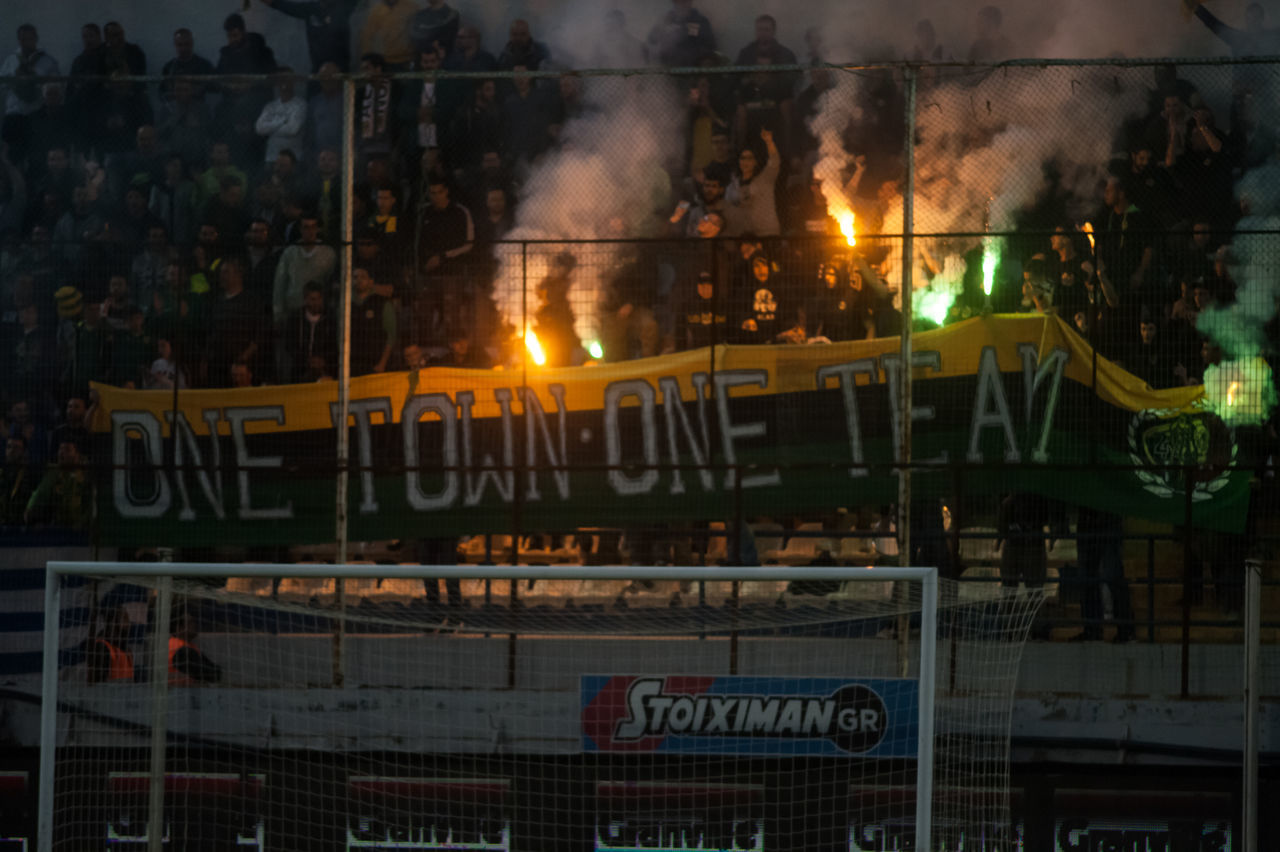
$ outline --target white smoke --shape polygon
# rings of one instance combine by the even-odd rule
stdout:
[[[683,137],[677,122],[682,115],[671,86],[661,79],[591,78],[583,81],[588,108],[583,116],[570,120],[561,131],[562,146],[535,165],[520,193],[515,229],[506,236],[508,240],[599,240],[655,236],[671,205],[670,180],[663,166],[682,151]],[[605,279],[613,265],[620,246],[607,244],[537,243],[523,249],[516,244],[499,247],[499,269],[494,295],[501,313],[519,332],[539,306],[533,289],[550,268],[551,257],[568,250],[578,261],[569,297],[576,314],[578,336],[585,341],[600,339],[600,327],[597,313]]]

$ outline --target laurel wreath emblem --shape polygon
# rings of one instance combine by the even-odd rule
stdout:
[[[1135,467],[1135,474],[1142,483],[1145,490],[1158,497],[1168,499],[1182,493],[1182,489],[1172,487],[1164,476],[1143,468],[1149,463],[1138,455],[1138,432],[1140,425],[1156,420],[1165,420],[1184,413],[1178,409],[1145,409],[1137,412],[1130,420],[1128,431],[1129,455]],[[1202,502],[1211,499],[1229,483],[1231,475],[1236,469],[1238,445],[1232,440],[1230,459],[1217,476],[1210,480],[1194,483],[1191,498],[1193,502]]]

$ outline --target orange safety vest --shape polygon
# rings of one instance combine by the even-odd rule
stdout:
[[[96,641],[106,647],[110,656],[110,660],[107,681],[123,681],[132,682],[134,678],[134,667],[131,655],[127,652],[117,647],[105,639],[100,638]]]
[[[197,651],[194,645],[172,635],[169,639],[168,664],[169,686],[196,686],[195,680],[175,667],[174,659],[177,651],[185,646]]]

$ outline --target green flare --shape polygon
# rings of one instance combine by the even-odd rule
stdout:
[[[993,240],[984,240],[984,251],[982,263],[983,281],[983,291],[986,296],[990,296],[992,292],[994,274],[998,259]]]
[[[1204,374],[1205,403],[1230,427],[1260,425],[1266,422],[1277,403],[1277,394],[1271,368],[1261,356],[1234,361],[1229,361],[1207,367]]]
[[[918,316],[926,318],[937,325],[944,324],[954,300],[954,294],[947,288],[936,288],[931,286],[920,291],[915,296],[914,306]]]

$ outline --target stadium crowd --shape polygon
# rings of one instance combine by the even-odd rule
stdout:
[[[45,522],[84,526],[89,382],[158,389],[250,386],[333,379],[337,370],[341,222],[347,208],[355,224],[351,345],[352,375],[438,365],[484,368],[518,362],[523,348],[495,302],[496,246],[514,230],[520,208],[549,202],[527,188],[538,166],[572,147],[564,128],[601,110],[584,77],[539,39],[535,21],[513,20],[495,53],[466,11],[441,0],[374,0],[361,28],[351,30],[357,0],[259,0],[277,12],[305,21],[310,69],[287,69],[239,13],[226,16],[222,33],[173,32],[173,55],[156,60],[130,41],[122,22],[84,23],[77,57],[51,57],[30,24],[18,27],[16,48],[0,66],[3,96],[0,160],[0,337],[6,369],[0,381],[6,448],[0,526]],[[891,270],[898,255],[889,208],[901,194],[904,98],[895,74],[864,74],[844,137],[849,162],[841,177],[859,212],[860,250],[845,247],[814,171],[819,145],[809,123],[835,82],[819,27],[785,32],[769,14],[754,20],[755,38],[734,54],[691,0],[676,0],[639,36],[619,11],[607,11],[592,67],[758,66],[758,73],[670,77],[683,154],[665,163],[652,206],[601,221],[596,236],[610,247],[584,245],[556,254],[529,285],[533,324],[552,366],[653,355],[716,343],[841,341],[896,334],[902,327]],[[1056,312],[1155,389],[1193,383],[1223,354],[1195,329],[1198,313],[1236,298],[1228,236],[1242,214],[1232,189],[1246,171],[1277,160],[1277,137],[1252,76],[1239,73],[1228,116],[1216,115],[1174,66],[1159,66],[1149,80],[1149,109],[1117,131],[1108,180],[1097,188],[1094,247],[1059,207],[1041,205],[1009,248],[991,302],[981,294],[981,249],[975,246],[948,321],[987,309]],[[928,19],[918,22],[909,59],[994,61],[1016,54],[996,7],[985,7],[968,50],[946,50]],[[1233,30],[1199,5],[1195,14],[1237,54],[1280,53],[1280,40],[1252,11],[1245,30]],[[355,72],[354,193],[342,198],[343,84]],[[572,281],[599,257],[600,303],[586,306],[571,300]],[[500,78],[394,79],[407,71],[514,72]],[[599,342],[579,339],[576,320],[584,309],[599,315]],[[157,87],[121,78],[157,71],[165,78]],[[945,73],[934,68],[921,85],[946,85]],[[774,72],[772,65],[810,65],[806,73]],[[926,275],[942,273],[926,256]]]

